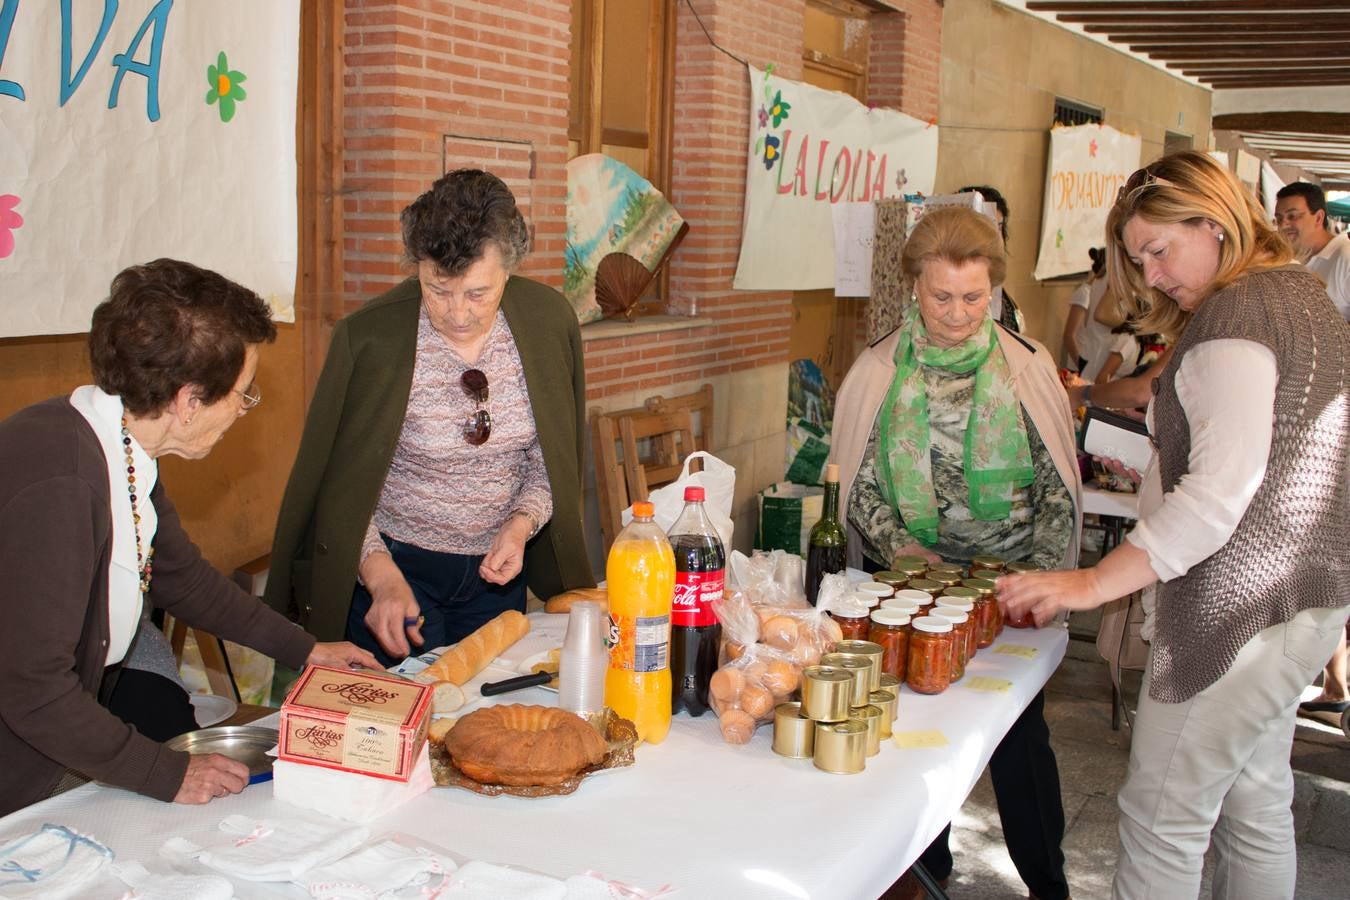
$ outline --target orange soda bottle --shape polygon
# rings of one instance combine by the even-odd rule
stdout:
[[[605,703],[619,715],[635,723],[639,739],[658,744],[668,734],[672,709],[672,685],[669,664],[670,629],[675,573],[673,550],[663,530],[653,520],[654,508],[650,502],[642,501],[633,504],[633,521],[618,534],[608,556],[606,570],[609,610],[605,643],[610,655],[605,682]]]

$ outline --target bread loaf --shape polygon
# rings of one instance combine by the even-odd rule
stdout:
[[[456,685],[463,685],[481,671],[494,659],[529,631],[528,619],[521,613],[514,610],[507,610],[447,650],[437,661],[416,676],[419,681],[448,681]]]
[[[603,611],[607,612],[608,606],[607,588],[586,588],[570,590],[554,596],[548,599],[545,604],[545,611],[549,613],[569,613],[573,603],[582,601],[598,603]]]
[[[448,681],[434,682],[433,692],[432,711],[434,715],[443,715],[455,712],[465,704],[466,698],[460,687]]]

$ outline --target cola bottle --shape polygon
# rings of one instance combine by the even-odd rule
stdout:
[[[709,682],[717,667],[722,626],[712,605],[723,597],[725,578],[725,549],[704,508],[705,493],[703,487],[691,486],[684,490],[685,508],[668,533],[675,557],[676,570],[671,625],[672,713],[684,708],[692,716],[701,716],[708,708]]]

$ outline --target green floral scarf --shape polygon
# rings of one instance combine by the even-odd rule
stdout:
[[[949,349],[931,345],[916,303],[907,309],[899,330],[899,341],[895,354],[896,371],[881,410],[876,460],[879,485],[886,501],[894,507],[911,534],[926,547],[935,545],[938,537],[939,511],[933,485],[927,391],[922,370],[926,366],[961,374],[975,372],[970,413],[965,432],[963,464],[972,515],[978,520],[999,520],[1009,516],[1013,489],[1031,484],[1034,474],[1026,429],[1006,359],[996,345],[993,319],[986,318],[983,328],[965,342]]]

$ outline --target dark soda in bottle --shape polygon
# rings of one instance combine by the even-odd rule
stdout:
[[[722,628],[712,605],[723,597],[725,578],[725,549],[704,508],[705,493],[703,487],[687,487],[684,494],[685,508],[668,533],[675,557],[675,580],[671,622],[672,713],[684,709],[692,716],[701,716],[708,708],[709,682],[718,665],[718,654]]]

